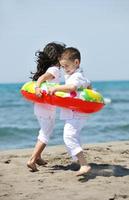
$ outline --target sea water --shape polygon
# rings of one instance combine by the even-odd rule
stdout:
[[[102,111],[89,115],[89,116],[85,123],[85,127],[81,133],[81,140],[85,143],[96,143],[103,142],[116,141],[129,140],[129,81],[98,81],[93,83],[93,87],[103,95],[108,103]],[[33,112],[33,103],[29,102],[24,99],[20,93],[20,89],[23,83],[17,84],[0,84],[0,148],[1,150],[21,148],[29,148],[34,146],[37,139],[39,129],[39,125]],[[59,114],[60,110],[58,107],[57,112],[55,127],[53,134],[49,142],[49,145],[53,145],[64,144],[63,139],[63,128],[64,122],[59,119]]]

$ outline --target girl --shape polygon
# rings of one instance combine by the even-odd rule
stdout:
[[[32,73],[32,79],[33,81],[37,81],[36,84],[35,91],[36,95],[40,97],[42,96],[42,92],[40,88],[40,84],[45,81],[50,82],[59,83],[59,67],[60,69],[59,59],[65,48],[65,46],[66,45],[53,42],[52,43],[48,43],[43,50],[36,53],[37,59],[37,69],[36,73]],[[54,126],[55,119],[56,107],[48,104],[35,103],[34,106],[34,112],[39,122],[41,128],[39,132],[38,139],[31,157],[30,158],[27,163],[27,165],[33,172],[38,170],[36,164],[41,165],[45,165],[46,163],[41,157],[42,152],[46,146],[52,133]]]
[[[85,159],[82,148],[80,142],[80,133],[82,128],[84,127],[85,123],[87,117],[86,114],[81,113],[68,109],[62,109],[61,115],[61,119],[65,120],[64,131],[64,141],[68,150],[69,154],[73,157],[74,161],[75,159],[79,161],[80,167],[79,171],[77,172],[77,176],[85,174],[89,172],[91,168]],[[81,58],[80,53],[76,48],[71,47],[65,49],[61,57],[60,62],[61,66],[64,68],[65,74],[65,79],[66,83],[65,85],[57,86],[53,88],[49,88],[49,93],[52,94],[56,92],[57,91],[69,92],[76,91],[79,87],[90,88],[91,90],[91,85],[89,80],[87,80],[83,74],[81,69],[80,68],[80,62]]]

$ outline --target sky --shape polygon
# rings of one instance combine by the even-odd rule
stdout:
[[[65,43],[68,46],[72,46],[79,49],[82,57],[81,66],[83,68],[88,79],[95,81],[104,80],[129,80],[129,0],[21,0],[0,0],[0,83],[8,83],[25,82],[29,80],[30,72],[36,70],[35,56],[35,52],[44,48],[45,45],[49,42],[56,41]]]

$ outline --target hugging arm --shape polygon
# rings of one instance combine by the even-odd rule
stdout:
[[[67,92],[76,91],[77,89],[77,87],[75,85],[71,84],[64,84],[66,85],[62,85],[54,87],[48,89],[48,93],[51,94],[53,94],[58,91]]]
[[[55,77],[53,75],[47,72],[45,74],[41,75],[38,79],[36,83],[35,90],[35,92],[36,96],[41,97],[42,95],[42,91],[40,87],[41,83],[45,82],[47,80],[51,80]]]

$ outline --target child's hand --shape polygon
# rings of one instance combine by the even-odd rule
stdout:
[[[37,87],[36,86],[35,91],[36,96],[41,97],[42,96],[42,92],[41,88]]]
[[[56,92],[56,88],[52,87],[53,88],[48,88],[48,94],[52,95]]]

